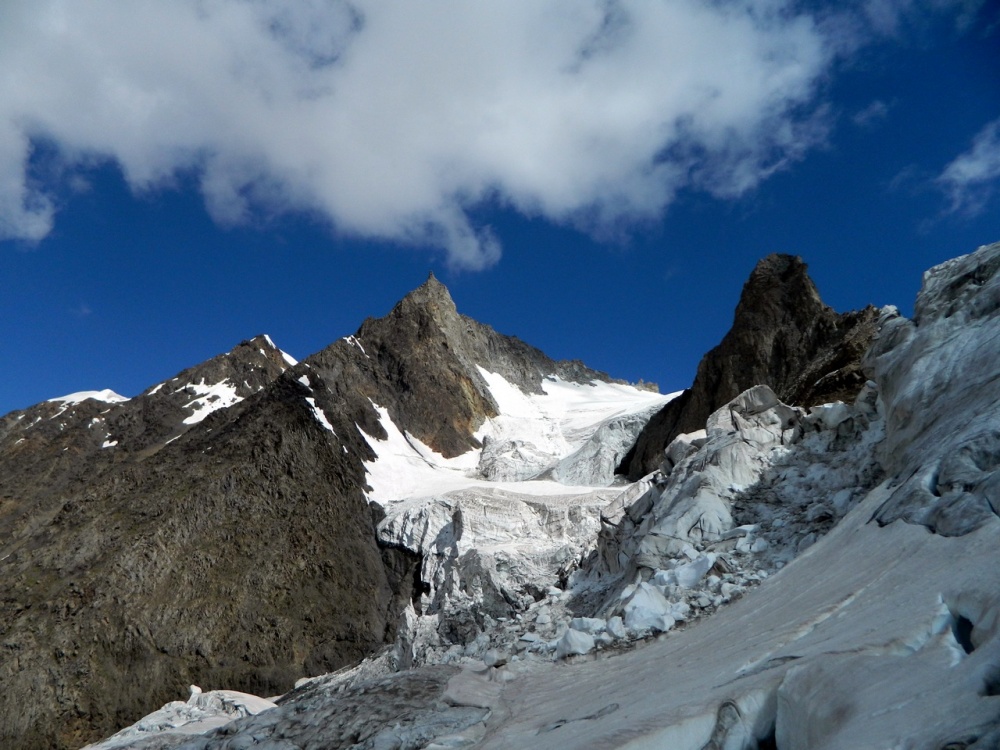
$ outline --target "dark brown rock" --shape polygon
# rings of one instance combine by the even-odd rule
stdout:
[[[656,469],[663,457],[663,450],[677,435],[702,429],[708,416],[747,388],[760,384],[769,385],[783,402],[806,407],[835,400],[852,401],[866,380],[859,362],[871,344],[878,312],[874,307],[841,315],[823,303],[803,261],[796,256],[772,254],[759,262],[744,287],[735,312],[733,326],[720,343],[701,359],[693,385],[653,417],[618,470],[633,481]]]
[[[364,435],[385,436],[373,403],[386,408],[397,426],[450,457],[478,444],[472,434],[497,408],[477,367],[484,366],[528,391],[539,392],[545,376],[584,381],[608,377],[573,362],[554,362],[536,349],[459,314],[446,289],[432,276],[383,319],[365,321],[358,332],[291,368],[265,337],[258,337],[122,404],[85,401],[66,409],[50,401],[0,419],[0,737],[2,749],[75,748],[113,732],[186,692],[189,684],[272,695],[289,691],[296,679],[349,665],[394,640],[399,612],[420,588],[418,560],[402,551],[377,547],[373,511],[366,503],[364,462],[375,457]],[[198,387],[227,380],[243,401],[189,424]]]
[[[363,493],[363,470],[315,419],[296,382],[284,377],[258,397],[218,413],[152,455],[111,468],[92,481],[76,480],[48,504],[55,509],[46,525],[9,529],[22,544],[5,547],[0,623],[4,652],[0,664],[0,747],[74,747],[111,732],[186,692],[187,684],[240,689],[264,695],[285,692],[300,676],[325,672],[356,661],[393,638],[395,628],[394,593],[386,575]]]

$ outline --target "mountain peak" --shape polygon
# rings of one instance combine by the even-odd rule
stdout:
[[[438,280],[434,274],[430,272],[425,282],[404,297],[398,305],[403,306],[408,304],[428,308],[439,308],[453,312],[458,312],[455,304],[446,286]]]
[[[622,464],[622,469],[634,481],[658,466],[664,448],[679,434],[700,429],[710,414],[746,389],[758,384],[769,385],[782,401],[809,406],[835,400],[852,400],[866,380],[859,362],[874,336],[877,312],[874,308],[841,314],[824,304],[803,260],[797,256],[774,253],[760,260],[744,285],[731,328],[720,343],[702,358],[692,387],[653,417]]]
[[[822,301],[815,285],[808,273],[808,267],[801,257],[787,254],[773,253],[759,260],[743,288],[735,316],[737,321],[746,314],[780,317],[792,313],[810,316],[820,311],[829,309]]]

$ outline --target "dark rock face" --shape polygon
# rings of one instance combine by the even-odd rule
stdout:
[[[431,274],[426,283],[405,297],[385,318],[366,320],[354,336],[341,340],[305,361],[322,376],[329,389],[331,409],[334,404],[350,405],[353,420],[372,436],[385,437],[370,402],[387,409],[394,422],[448,458],[480,446],[472,434],[485,419],[497,415],[497,407],[477,366],[499,373],[526,392],[540,393],[543,377],[554,375],[576,382],[610,379],[606,374],[589,369],[578,362],[557,362],[516,338],[507,336],[458,313],[446,288]]]
[[[373,403],[385,408],[398,426],[448,456],[477,445],[472,434],[497,408],[476,365],[500,373],[524,389],[537,392],[548,374],[581,381],[608,377],[576,363],[556,363],[536,349],[458,314],[446,289],[432,277],[383,319],[366,321],[357,333],[292,367],[265,336],[247,342],[125,402],[48,402],[0,418],[0,739],[2,748],[75,748],[112,732],[185,693],[189,684],[272,695],[288,691],[298,677],[328,672],[356,661],[394,640],[399,612],[414,593],[419,562],[402,551],[378,548],[372,512],[366,501],[364,461],[375,458],[363,434],[385,436]],[[205,415],[214,398],[244,399]],[[222,398],[208,386],[226,384]]]
[[[78,747],[183,694],[188,684],[229,685],[264,695],[286,691],[302,674],[328,671],[361,658],[394,637],[393,591],[386,574],[363,493],[363,469],[316,420],[291,373],[269,370],[239,346],[222,361],[209,361],[210,377],[245,373],[247,390],[253,389],[252,374],[270,382],[241,403],[217,412],[185,430],[174,409],[154,401],[167,387],[112,408],[104,417],[120,439],[116,447],[103,449],[87,428],[92,412],[110,405],[84,401],[74,418],[87,423],[75,428],[69,423],[36,452],[33,469],[52,469],[37,488],[6,468],[18,458],[3,452],[0,529],[3,584],[0,613],[3,653],[0,657],[0,746],[7,748]],[[188,382],[189,371],[179,376],[178,386]]]
[[[618,470],[633,481],[656,469],[662,459],[664,449],[677,435],[702,429],[709,414],[755,384],[769,385],[784,403],[809,406],[836,400],[852,400],[866,380],[859,365],[874,336],[878,313],[873,307],[840,315],[822,302],[801,258],[773,253],[759,262],[744,286],[730,332],[700,362],[693,385],[653,417]]]

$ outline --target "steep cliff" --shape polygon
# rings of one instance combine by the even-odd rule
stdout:
[[[633,481],[656,469],[663,458],[663,451],[677,435],[702,429],[709,414],[750,387],[760,384],[770,386],[783,402],[809,406],[835,400],[852,401],[866,380],[859,364],[871,342],[878,314],[875,308],[839,314],[823,303],[808,273],[806,264],[796,256],[772,254],[759,262],[744,285],[731,328],[721,342],[701,359],[693,385],[654,416],[618,469]]]

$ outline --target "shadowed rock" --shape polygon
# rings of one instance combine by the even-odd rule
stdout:
[[[745,390],[759,384],[768,385],[786,403],[807,406],[838,400],[851,402],[866,381],[859,363],[872,342],[878,311],[874,308],[839,314],[823,303],[807,271],[807,266],[798,256],[773,254],[760,261],[745,284],[735,312],[733,326],[720,343],[701,359],[693,386],[663,408],[651,420],[619,467],[619,471],[633,481],[656,469],[662,459],[664,450],[677,435],[702,429],[709,415]]]

